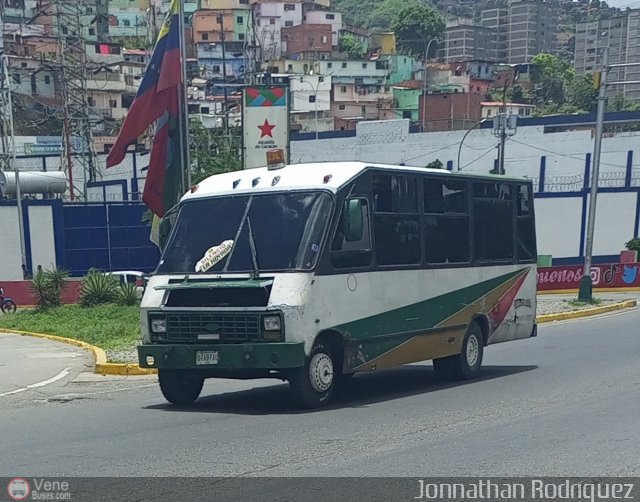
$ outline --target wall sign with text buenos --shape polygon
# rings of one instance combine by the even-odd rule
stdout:
[[[266,157],[267,151],[275,149],[284,149],[286,161],[289,161],[289,103],[288,88],[281,86],[252,86],[244,89],[243,94],[243,129],[244,169],[262,167],[266,166]]]
[[[615,263],[611,264],[593,265],[590,273],[593,283],[593,287],[597,289],[610,288],[640,288],[640,263]],[[568,290],[578,289],[580,281],[583,275],[583,266],[570,266],[539,267],[537,274],[537,291]]]

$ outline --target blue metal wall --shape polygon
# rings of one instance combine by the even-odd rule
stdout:
[[[64,266],[71,271],[74,276],[84,275],[91,267],[103,270],[138,270],[144,272],[151,272],[157,264],[159,257],[158,248],[149,240],[150,226],[142,221],[142,217],[146,210],[145,205],[132,203],[96,203],[90,204],[64,203],[62,213],[64,230],[62,247],[64,256],[58,258],[59,263],[64,262]]]

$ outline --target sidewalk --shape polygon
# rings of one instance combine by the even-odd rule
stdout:
[[[596,305],[586,304],[582,305],[573,303],[569,303],[577,300],[577,294],[560,294],[562,295],[547,294],[537,295],[537,315],[543,315],[583,310],[591,308],[595,306],[603,306],[635,299],[640,302],[640,292],[618,293],[596,292],[593,295],[596,300],[602,301]]]

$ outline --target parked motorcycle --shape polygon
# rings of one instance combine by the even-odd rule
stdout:
[[[17,308],[16,304],[12,298],[4,296],[4,289],[0,287],[0,309],[4,313],[8,313],[15,312]]]

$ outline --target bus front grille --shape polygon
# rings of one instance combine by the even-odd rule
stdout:
[[[198,343],[199,342],[239,342],[258,339],[260,332],[260,315],[250,313],[222,313],[190,312],[188,313],[171,313],[167,315],[167,336],[169,341]]]

